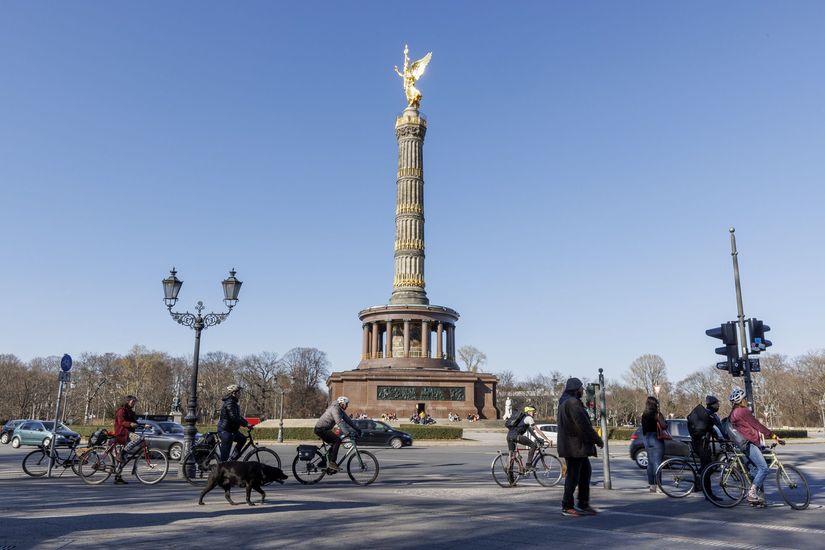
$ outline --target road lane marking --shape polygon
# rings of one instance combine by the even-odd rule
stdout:
[[[725,524],[739,527],[752,528],[789,532],[795,532],[809,534],[825,535],[825,530],[802,527],[783,525],[760,523],[749,523],[743,522],[725,521]],[[679,521],[685,523],[707,523],[718,524],[718,519],[710,519],[690,518],[628,512],[606,510],[601,513],[608,515],[619,515],[642,518],[646,519],[657,518],[669,521]]]

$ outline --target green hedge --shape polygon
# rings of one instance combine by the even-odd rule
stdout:
[[[609,439],[612,440],[630,440],[631,436],[636,430],[636,428],[624,427],[617,427],[608,429]]]
[[[400,424],[399,430],[409,433],[414,439],[425,440],[459,440],[463,438],[463,429],[458,427],[430,425],[424,426],[413,424]]]

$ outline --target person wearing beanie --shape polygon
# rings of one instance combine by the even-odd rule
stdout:
[[[569,517],[577,517],[596,514],[597,513],[590,505],[590,484],[592,469],[589,457],[597,455],[595,446],[603,447],[603,442],[593,428],[581,398],[584,392],[582,382],[577,378],[569,378],[559,402],[557,417],[557,441],[558,455],[565,459],[567,468],[562,505],[562,515]],[[574,507],[574,493],[578,488],[578,507]]]
[[[688,431],[691,437],[691,443],[694,451],[700,460],[700,471],[704,470],[706,466],[714,460],[714,448],[713,441],[724,439],[721,422],[717,413],[720,405],[719,399],[712,395],[707,395],[704,404],[697,405],[688,416]],[[704,479],[706,498],[717,499],[710,490],[710,478]]]

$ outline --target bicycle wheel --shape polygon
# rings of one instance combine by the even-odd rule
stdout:
[[[81,479],[85,482],[93,485],[102,483],[109,478],[114,468],[114,462],[110,454],[107,454],[105,448],[101,447],[92,449],[85,455],[85,459],[80,466]]]
[[[183,464],[183,470],[185,479],[192,485],[201,486],[205,485],[208,479],[212,466],[218,463],[218,458],[214,450],[198,449],[191,451],[184,457]]]
[[[134,457],[135,465],[133,469],[133,473],[142,484],[152,485],[158,483],[164,479],[168,472],[169,466],[168,458],[164,452],[159,450],[148,450],[143,453],[141,453]]]
[[[534,473],[535,478],[540,485],[547,487],[551,487],[557,485],[563,477],[563,471],[562,464],[559,458],[551,454],[537,453],[533,461]]]
[[[347,463],[347,471],[348,475],[353,482],[359,485],[365,486],[374,482],[378,476],[379,472],[379,464],[376,457],[371,452],[357,450],[349,459]]]
[[[493,461],[491,467],[492,475],[494,480],[499,486],[507,488],[515,485],[516,480],[509,470],[510,453],[500,453]]]
[[[311,460],[301,460],[297,454],[292,464],[292,471],[296,479],[301,483],[307,485],[314,484],[320,481],[325,476],[325,468],[321,465],[326,463],[323,456],[317,449]]]
[[[777,472],[776,479],[779,491],[786,503],[792,508],[798,510],[804,510],[809,506],[810,500],[810,489],[806,478],[799,470],[792,466],[783,466]]]
[[[661,463],[656,472],[655,477],[657,486],[666,494],[670,497],[675,498],[682,498],[690,494],[698,484],[698,476],[692,465],[688,460],[681,458],[670,458]]]
[[[244,459],[244,462],[251,461],[255,461],[263,464],[281,469],[281,461],[279,455],[274,451],[265,447],[258,447],[247,455]]]
[[[714,462],[706,467],[702,474],[702,488],[707,499],[716,506],[724,508],[730,508],[736,506],[746,497],[748,489],[748,483],[738,467],[733,464],[722,462]]]
[[[23,460],[22,466],[25,473],[30,476],[35,477],[41,477],[47,474],[48,470],[49,460],[48,454],[41,449],[37,449],[27,454]]]
[[[88,460],[87,455],[89,454],[89,450],[77,454],[75,450],[71,458],[71,469],[77,476],[81,476],[81,468],[82,464]]]

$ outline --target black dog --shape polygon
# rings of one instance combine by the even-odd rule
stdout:
[[[225,491],[225,496],[228,502],[233,505],[240,504],[233,502],[230,496],[230,487],[237,486],[246,487],[246,502],[251,506],[255,506],[251,499],[252,488],[262,495],[261,501],[262,505],[266,495],[261,486],[275,481],[282,484],[287,478],[281,469],[256,462],[242,462],[232,461],[213,465],[210,473],[207,484],[200,496],[198,504],[203,505],[204,496],[216,486],[222,487]]]

